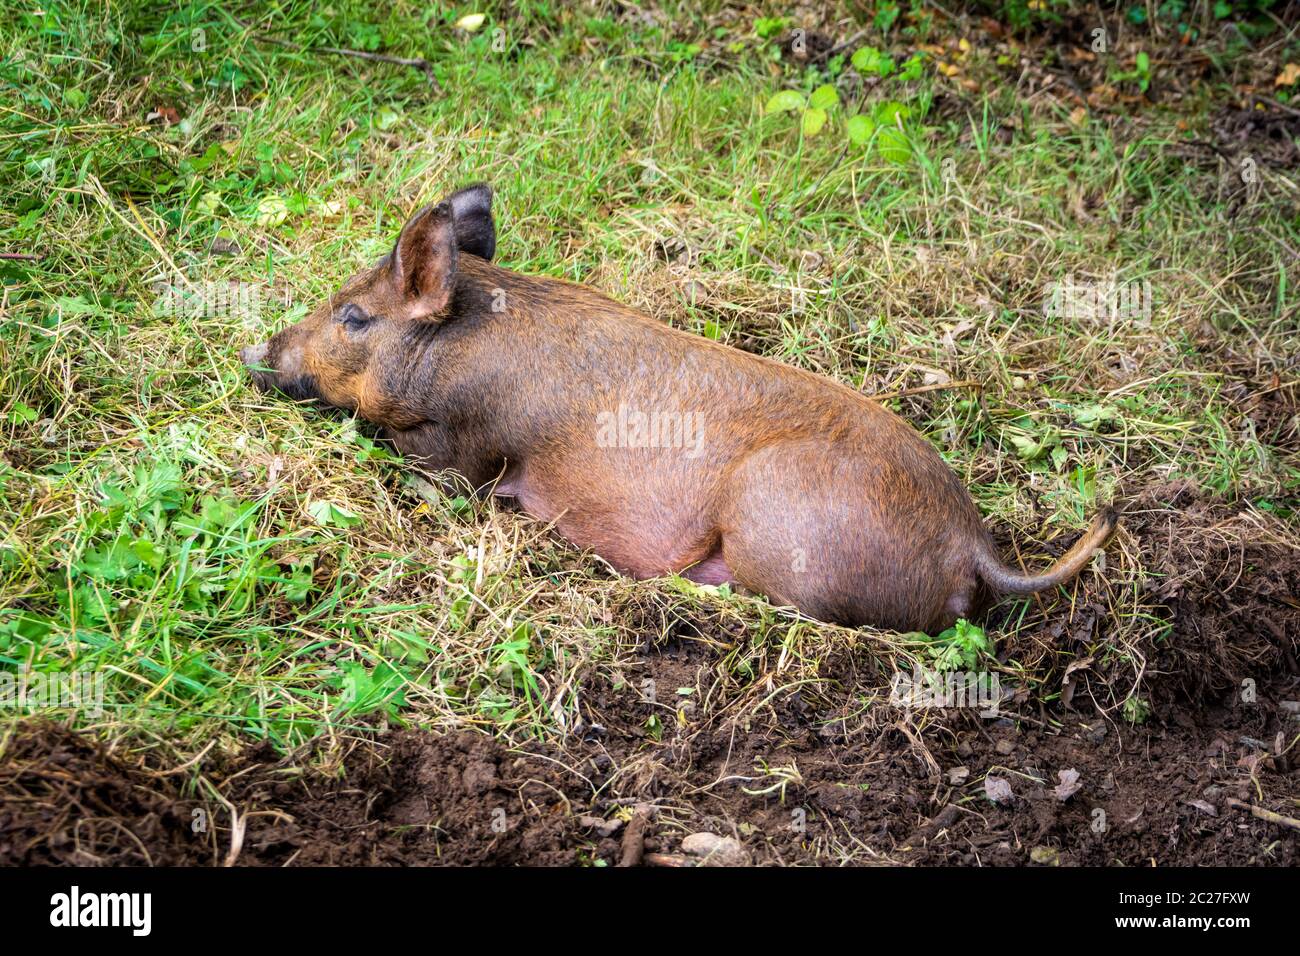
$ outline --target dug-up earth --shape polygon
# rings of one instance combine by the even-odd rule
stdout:
[[[749,680],[762,705],[740,706],[719,663],[735,637],[709,620],[680,616],[652,602],[641,610],[646,641],[635,664],[616,679],[594,674],[585,689],[582,721],[563,744],[533,742],[514,747],[484,733],[383,730],[315,742],[286,757],[260,746],[235,753],[205,752],[161,766],[157,749],[108,748],[94,736],[36,721],[12,726],[0,760],[0,863],[108,865],[694,865],[698,864],[1291,865],[1299,864],[1300,741],[1300,560],[1281,523],[1249,508],[1207,501],[1177,483],[1152,490],[1130,506],[1122,535],[1147,568],[1146,599],[1169,624],[1117,662],[1095,653],[1114,624],[1112,607],[1086,582],[998,653],[1001,660],[1037,658],[1038,694],[1011,694],[995,719],[969,711],[909,711],[868,699],[889,692],[877,657],[851,649],[822,661],[818,682],[770,688],[762,671]],[[1117,684],[1133,678],[1135,660],[1150,712],[1140,715],[1103,704]],[[648,678],[659,688],[688,689],[690,704],[658,705],[640,690]],[[984,623],[997,634],[1001,610]]]

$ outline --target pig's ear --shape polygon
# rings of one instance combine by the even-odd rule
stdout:
[[[464,188],[447,197],[446,201],[451,203],[455,216],[457,243],[460,251],[472,254],[490,261],[495,254],[495,226],[491,211],[492,191],[486,183],[479,183]]]
[[[454,212],[450,202],[444,201],[420,211],[405,225],[398,239],[391,258],[391,274],[397,292],[404,300],[408,317],[419,320],[435,318],[445,312],[451,301],[458,259]]]

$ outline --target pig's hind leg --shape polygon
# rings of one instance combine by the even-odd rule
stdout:
[[[792,605],[814,619],[852,625],[867,623],[896,625],[913,616],[899,606],[898,593],[909,570],[890,560],[889,534],[875,522],[862,494],[855,468],[840,461],[834,449],[823,443],[785,442],[757,451],[732,471],[718,514],[721,531],[721,559],[739,584],[779,605]]]
[[[715,586],[730,583],[736,583],[736,577],[727,563],[721,545],[700,560],[681,571],[681,576],[696,583]]]

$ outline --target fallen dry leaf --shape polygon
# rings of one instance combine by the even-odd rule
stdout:
[[[1274,82],[1275,87],[1288,86],[1293,85],[1300,80],[1300,63],[1287,63],[1275,79]]]
[[[1072,768],[1058,771],[1058,777],[1060,781],[1054,790],[1056,798],[1063,803],[1081,789],[1081,777],[1077,770]]]
[[[923,385],[927,386],[939,384],[948,384],[951,380],[950,375],[942,370],[919,364],[913,366],[924,373],[923,380]]]
[[[1005,804],[1013,801],[1014,795],[1011,787],[1008,781],[1002,778],[989,776],[985,778],[985,795],[993,802],[999,804]]]

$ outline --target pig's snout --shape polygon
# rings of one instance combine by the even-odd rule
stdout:
[[[257,388],[265,392],[277,391],[295,400],[323,400],[315,378],[303,370],[303,348],[292,340],[286,342],[283,331],[271,340],[241,349],[239,354]]]
[[[261,391],[270,391],[274,386],[275,376],[267,370],[267,356],[269,349],[269,342],[264,342],[240,349],[239,357],[248,370],[255,386]]]
[[[261,365],[263,363],[268,351],[269,343],[264,342],[256,345],[246,347],[240,350],[239,355],[242,362],[247,366]]]

